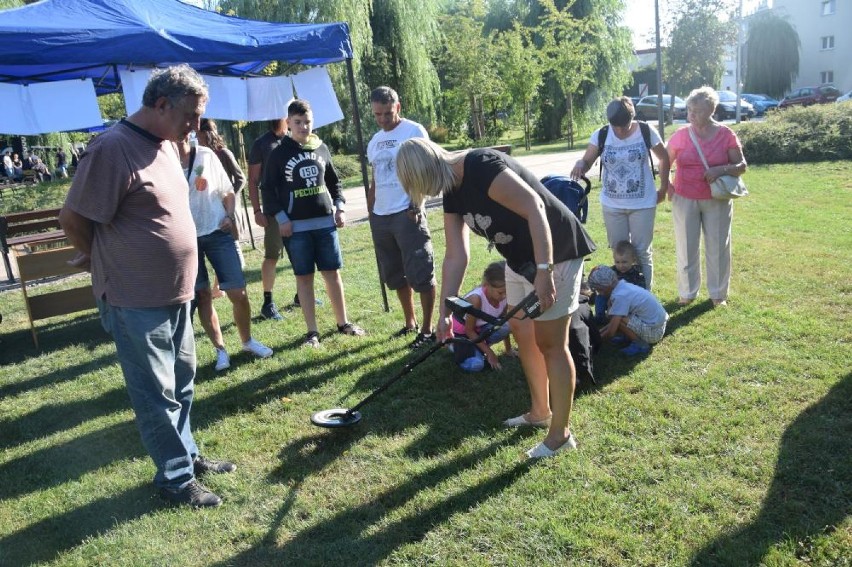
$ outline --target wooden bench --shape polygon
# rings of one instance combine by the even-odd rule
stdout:
[[[58,217],[60,208],[41,210],[17,213],[11,213],[5,216],[0,216],[0,245],[9,283],[15,281],[14,275],[9,258],[9,253],[12,247],[22,245],[33,245],[43,241],[53,241],[64,239],[65,235],[59,223]]]
[[[34,321],[96,308],[90,279],[83,280],[85,284],[71,289],[33,294],[35,289],[27,285],[31,282],[51,277],[62,276],[83,272],[78,268],[69,265],[68,261],[74,258],[78,252],[71,246],[43,249],[45,245],[50,242],[46,240],[34,245],[18,245],[12,248],[17,265],[32,335],[36,348],[40,347]]]

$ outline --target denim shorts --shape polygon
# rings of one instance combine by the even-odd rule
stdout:
[[[210,288],[210,282],[205,261],[205,257],[209,260],[219,281],[219,286],[221,290],[246,288],[246,284],[239,255],[236,249],[233,236],[228,232],[217,230],[209,234],[197,238],[198,248],[198,273],[195,286],[195,291]]]
[[[289,238],[283,238],[283,244],[293,269],[294,274],[298,276],[311,274],[315,272],[315,267],[320,271],[330,271],[342,269],[343,263],[336,226],[317,229],[293,233]]]

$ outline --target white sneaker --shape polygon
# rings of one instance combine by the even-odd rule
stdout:
[[[223,349],[218,349],[217,347],[216,351],[217,353],[215,369],[217,372],[222,371],[230,367],[230,361],[228,353]]]
[[[266,346],[252,338],[242,344],[242,351],[249,352],[260,358],[265,358],[270,357],[273,353],[272,349]]]
[[[577,445],[572,432],[566,441],[559,447],[554,450],[549,449],[543,442],[538,444],[533,448],[525,453],[529,459],[545,458],[554,457],[558,452],[576,449]]]

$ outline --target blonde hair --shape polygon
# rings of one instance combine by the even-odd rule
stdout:
[[[451,166],[462,157],[452,155],[434,142],[423,138],[412,138],[401,144],[396,159],[397,175],[404,189],[415,205],[420,206],[427,197],[434,197],[453,190],[457,182]]]
[[[714,111],[719,102],[719,97],[717,91],[711,87],[707,86],[702,86],[691,91],[686,100],[686,104],[689,106],[700,102],[708,105],[711,111]]]

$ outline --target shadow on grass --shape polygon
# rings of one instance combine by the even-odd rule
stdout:
[[[84,397],[75,401],[58,404],[47,404],[30,413],[10,420],[6,419],[0,420],[0,429],[5,433],[0,440],[0,449],[5,449],[81,425],[90,419],[94,419],[129,408],[129,397],[123,387],[107,391],[95,398]]]
[[[627,374],[647,357],[653,355],[653,350],[647,355],[628,357],[619,352],[620,347],[615,347],[608,341],[604,341],[594,359],[595,368],[596,384],[585,383],[578,387],[576,397],[581,397],[590,393],[598,391],[618,378]],[[681,306],[674,302],[667,302],[664,306],[667,312],[671,314],[667,326],[664,341],[683,327],[688,326],[691,322],[713,309],[712,304],[708,301],[703,302],[697,301],[687,306]]]
[[[55,558],[59,554],[80,544],[91,537],[113,530],[116,525],[136,519],[156,508],[152,501],[152,492],[149,484],[141,484],[120,494],[108,496],[67,512],[49,517],[0,539],[1,563],[5,565],[28,565],[47,562]]]
[[[56,351],[68,348],[69,345],[84,344],[87,349],[91,351],[103,343],[112,342],[111,337],[104,331],[96,312],[90,312],[70,320],[52,323],[41,321],[36,321],[36,330],[39,342],[40,348],[35,347],[29,328],[22,328],[3,336],[2,348],[0,348],[0,365],[19,363],[29,359],[49,355]]]
[[[729,533],[721,535],[698,553],[693,560],[692,566],[758,565],[773,546],[785,541],[795,541],[797,558],[807,563],[815,538],[832,531],[852,513],[852,438],[849,434],[852,430],[852,374],[848,374],[819,401],[802,412],[783,434],[774,476],[759,514],[751,523]]]
[[[116,364],[116,376],[121,378],[121,371],[117,364],[117,360],[112,353],[98,358],[92,359],[84,363],[69,366],[65,366],[38,376],[30,377],[0,386],[0,398],[12,397],[24,392],[55,385],[61,382],[67,382],[77,380],[80,376],[112,364]]]
[[[289,497],[279,510],[260,544],[218,565],[320,565],[343,564],[373,565],[380,563],[402,546],[422,540],[431,530],[447,521],[455,514],[466,511],[498,495],[529,470],[530,462],[520,462],[497,475],[454,495],[441,499],[386,524],[384,520],[409,504],[424,491],[439,486],[496,454],[504,445],[513,443],[514,439],[497,442],[411,477],[404,483],[379,494],[360,505],[350,507],[299,532],[280,546],[276,543],[278,531],[292,509],[296,494],[305,478],[324,469],[346,453],[347,448],[361,436],[356,432],[342,435],[318,435],[291,445],[282,451],[282,464],[273,474],[273,480],[296,482]]]
[[[106,466],[120,459],[147,457],[140,442],[138,431],[132,421],[126,421],[89,433],[78,436],[70,441],[34,451],[24,456],[10,460],[0,465],[0,501],[47,488],[79,478],[89,472]]]

